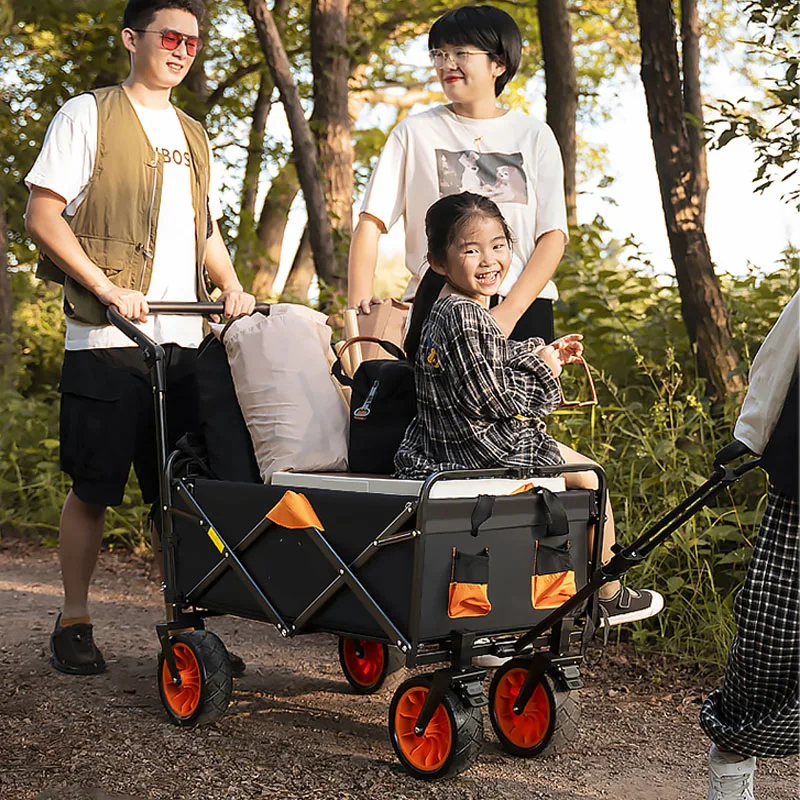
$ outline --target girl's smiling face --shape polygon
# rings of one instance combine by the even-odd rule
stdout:
[[[444,275],[450,285],[460,293],[474,300],[482,300],[497,293],[510,265],[511,259],[511,248],[502,225],[499,220],[481,215],[476,215],[465,223],[447,249],[446,264],[438,264],[431,260],[431,267],[437,272]]]

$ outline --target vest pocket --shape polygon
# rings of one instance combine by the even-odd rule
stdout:
[[[492,610],[488,596],[489,558],[488,548],[477,554],[468,554],[453,548],[452,553],[451,578],[449,586],[448,607],[448,617],[453,618],[476,617],[484,616]]]
[[[551,609],[559,607],[576,593],[575,575],[572,561],[570,535],[544,537],[535,541],[533,572],[531,582],[531,601],[534,609]]]

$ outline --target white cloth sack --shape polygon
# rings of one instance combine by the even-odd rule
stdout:
[[[223,338],[237,397],[252,440],[262,480],[268,484],[274,472],[290,470],[307,472],[346,471],[349,415],[333,383],[327,357],[332,333],[323,314],[301,305],[275,304],[268,315],[256,314],[231,322]],[[213,326],[218,335],[223,326]]]

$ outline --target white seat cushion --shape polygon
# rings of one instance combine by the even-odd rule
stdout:
[[[281,471],[272,474],[271,485],[295,489],[312,488],[360,493],[391,494],[410,496],[419,496],[424,481],[399,479],[385,476],[373,476],[342,473],[306,473]],[[475,497],[482,495],[508,495],[527,485],[541,486],[554,491],[564,491],[566,487],[563,477],[554,478],[530,478],[524,479],[490,478],[441,480],[435,483],[430,494],[431,499]]]

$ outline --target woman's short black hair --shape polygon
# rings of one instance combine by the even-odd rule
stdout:
[[[201,23],[205,13],[205,5],[203,0],[128,0],[123,16],[122,27],[137,30],[147,29],[158,11],[166,9],[177,9],[184,10],[190,13]]]
[[[495,79],[495,96],[499,96],[505,87],[517,72],[521,61],[522,41],[519,29],[511,16],[501,9],[488,5],[475,6],[469,5],[451,10],[438,19],[430,29],[428,40],[428,49],[439,49],[449,45],[471,45],[490,54],[492,60],[505,65],[505,72]]]

